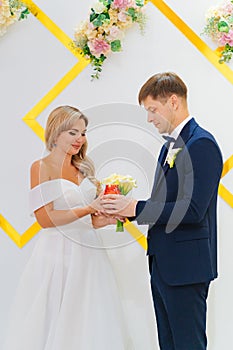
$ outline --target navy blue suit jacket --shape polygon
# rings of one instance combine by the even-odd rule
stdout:
[[[173,148],[183,148],[178,154],[173,167],[164,164],[166,153],[166,144],[162,147],[158,161],[151,198],[146,201],[138,201],[136,209],[136,219],[139,224],[148,224],[148,255],[155,255],[160,273],[165,282],[170,285],[182,285],[209,281],[217,277],[217,239],[216,216],[216,207],[218,187],[222,169],[222,158],[220,150],[214,138],[210,133],[199,126],[193,118],[183,128]]]

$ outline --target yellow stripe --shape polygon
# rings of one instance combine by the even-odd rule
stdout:
[[[31,226],[21,235],[17,232],[11,224],[0,214],[0,226],[15,244],[20,248],[21,248],[31,239],[39,232],[41,228],[39,224],[36,222]]]
[[[124,226],[126,229],[139,244],[146,250],[147,250],[147,240],[146,238],[140,230],[131,222],[127,219],[126,218],[126,223],[125,221]]]
[[[39,222],[36,222],[28,228],[21,237],[20,242],[20,248],[21,248],[29,241],[41,230],[41,226],[37,223]]]
[[[220,184],[219,187],[218,193],[222,198],[224,200],[233,208],[233,194],[228,190],[226,188],[223,184]],[[221,177],[223,178],[233,167],[233,154],[231,157],[227,159],[227,160],[224,164],[222,173]]]
[[[0,226],[15,243],[19,248],[20,246],[20,235],[18,233],[8,221],[0,214]]]
[[[233,167],[233,154],[224,164],[222,173],[221,177],[224,177]]]
[[[74,65],[72,69],[49,91],[23,118],[23,121],[38,135],[44,143],[44,130],[40,124],[35,120],[40,113],[67,87],[77,76],[88,64],[88,61],[84,60],[82,60]]]
[[[182,33],[214,66],[220,71],[230,83],[233,83],[233,71],[225,63],[221,64],[219,62],[219,57],[217,53],[211,49],[181,18],[163,1],[159,0],[150,0],[152,4],[154,4]]]
[[[233,208],[233,195],[227,190],[223,184],[220,184],[219,187],[218,193],[222,198],[224,200]]]
[[[68,35],[67,35],[49,18],[33,1],[29,0],[24,0],[23,3],[27,6],[30,11],[47,29],[76,57],[81,60],[84,59],[79,50],[74,44],[73,40],[70,39]]]

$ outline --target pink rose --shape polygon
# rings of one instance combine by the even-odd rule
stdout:
[[[92,22],[88,22],[88,28],[89,30],[93,30],[95,27]]]
[[[128,0],[128,6],[126,7],[131,8],[137,8],[138,7],[135,2],[135,0]]]
[[[121,33],[118,27],[114,25],[114,26],[111,27],[109,32],[108,39],[108,40],[112,41],[110,40],[114,40],[117,39],[120,35]]]
[[[127,0],[114,0],[113,5],[114,7],[120,9],[124,9],[128,7],[128,5],[129,1]]]
[[[89,40],[88,44],[91,54],[98,58],[102,55],[100,54],[107,54],[110,50],[110,46],[106,41],[99,39],[94,39],[90,41]]]
[[[226,14],[230,15],[232,14],[233,8],[233,4],[231,3],[225,3],[224,5],[223,3],[222,10],[223,14],[228,15]]]
[[[118,15],[118,17],[119,21],[124,22],[128,21],[127,20],[127,16],[128,17],[125,12],[126,11],[120,11]]]
[[[227,43],[231,46],[233,46],[233,30],[231,30],[227,33],[224,33],[221,37],[219,41],[219,42],[221,46],[225,46]]]

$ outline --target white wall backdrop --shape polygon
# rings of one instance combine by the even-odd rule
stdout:
[[[36,118],[43,127],[49,112],[56,106],[66,104],[74,105],[86,112],[90,120],[89,136],[90,152],[96,164],[97,174],[100,178],[114,171],[129,172],[138,179],[138,186],[133,195],[138,198],[146,198],[149,194],[152,185],[155,159],[162,142],[155,129],[146,123],[146,114],[137,104],[137,94],[142,84],[152,75],[157,72],[171,70],[180,75],[188,86],[190,113],[195,116],[198,122],[214,134],[220,145],[226,161],[232,154],[232,85],[187,39],[155,6],[149,3],[147,7],[148,20],[145,35],[142,37],[136,26],[128,31],[123,44],[123,52],[114,54],[105,63],[100,80],[90,82],[91,69],[90,65]],[[44,144],[21,119],[71,68],[78,60],[31,14],[26,21],[14,24],[0,40],[1,133],[0,142],[1,157],[0,188],[0,212],[19,233],[23,233],[34,221],[28,214],[29,167],[33,161],[44,155]],[[208,330],[210,350],[231,349],[233,345],[232,331],[233,327],[232,275],[233,267],[232,245],[233,209],[219,197],[219,277],[211,286],[208,304]],[[12,299],[20,276],[35,244],[37,237],[33,239],[20,250],[4,231],[0,229],[0,274],[1,278],[0,297],[0,347],[4,336],[6,321]],[[65,1],[55,0],[37,0],[36,4],[67,34],[72,38],[75,26],[82,20],[86,19],[89,6],[94,1],[69,0]],[[116,238],[118,244],[122,244],[122,248],[112,253],[112,259],[122,258],[119,269],[129,267],[129,276],[135,282],[142,283],[142,276],[146,276],[143,283],[148,284],[148,277],[145,252],[138,244],[124,245],[131,237],[126,233]],[[205,12],[216,1],[200,0],[189,2],[174,0],[168,0],[167,4],[199,35],[203,31]],[[221,182],[233,193],[232,171]],[[102,231],[106,241],[114,232],[114,228]],[[136,326],[143,326],[143,320],[138,320]],[[214,48],[213,44],[203,37],[208,44]],[[145,292],[142,298],[151,296]],[[142,231],[146,233],[146,227],[141,227]]]

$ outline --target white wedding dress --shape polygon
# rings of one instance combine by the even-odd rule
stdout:
[[[93,229],[90,216],[86,216],[69,224],[52,228],[43,229],[37,241],[31,257],[28,262],[21,278],[12,308],[4,350],[124,350],[139,349],[134,344],[133,334],[129,330],[120,298],[114,273],[107,252],[103,247],[101,236],[98,231]],[[30,191],[31,212],[52,201],[55,209],[64,209],[86,205],[95,198],[96,188],[86,177],[79,186],[65,179],[58,179],[45,182]]]

